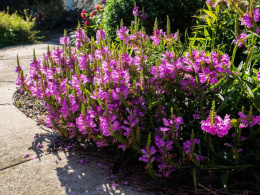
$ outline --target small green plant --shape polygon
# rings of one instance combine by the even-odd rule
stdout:
[[[3,47],[12,45],[27,44],[33,43],[37,42],[37,41],[39,37],[37,37],[38,32],[34,29],[35,24],[35,20],[29,18],[26,20],[23,19],[16,13],[10,15],[8,12],[0,12],[0,48]]]

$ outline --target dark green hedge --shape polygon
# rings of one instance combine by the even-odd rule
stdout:
[[[106,30],[109,35],[114,36],[117,27],[120,23],[121,19],[123,19],[125,25],[129,27],[132,19],[133,21],[132,9],[133,11],[134,1],[140,9],[145,8],[145,12],[148,14],[148,18],[144,24],[145,27],[148,34],[151,34],[156,16],[157,18],[159,27],[166,30],[167,16],[168,14],[171,20],[172,33],[178,29],[182,32],[184,32],[186,28],[190,27],[192,24],[192,17],[196,12],[199,9],[204,6],[206,0],[108,0],[104,13],[104,17],[103,22]]]

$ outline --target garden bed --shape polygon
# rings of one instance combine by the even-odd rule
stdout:
[[[120,167],[131,164],[143,166],[155,181],[161,181],[160,185],[183,191],[190,189],[199,193],[226,193],[240,190],[244,193],[251,191],[259,192],[260,138],[260,97],[259,30],[260,12],[257,3],[252,1],[244,7],[240,2],[207,0],[207,9],[200,10],[201,15],[197,16],[197,23],[190,35],[186,33],[183,43],[179,31],[171,33],[170,17],[167,17],[167,31],[159,30],[159,21],[155,20],[152,36],[143,29],[141,14],[145,12],[135,5],[133,11],[134,20],[129,27],[123,25],[116,31],[117,37],[115,41],[108,37],[101,23],[103,5],[97,3],[94,18],[93,13],[89,15],[82,11],[82,18],[86,20],[82,28],[80,24],[75,33],[75,48],[71,47],[70,38],[65,34],[60,40],[61,47],[53,50],[48,49],[43,60],[33,57],[28,76],[24,76],[23,68],[18,64],[16,71],[18,75],[16,82],[26,94],[45,102],[46,109],[44,123],[77,146],[78,151],[93,149],[118,156],[114,168],[119,161]],[[94,25],[90,26],[87,17],[93,18]],[[88,37],[90,27],[96,37]],[[34,99],[31,99],[26,108],[31,107]],[[19,101],[25,98],[17,95]],[[229,31],[232,25],[235,31]],[[15,102],[19,106],[23,103]],[[35,106],[36,110],[42,106]]]

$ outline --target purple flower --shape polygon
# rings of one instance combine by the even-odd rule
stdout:
[[[63,45],[69,45],[70,43],[70,38],[66,36],[67,37],[61,37],[60,40],[60,44]]]
[[[159,165],[158,164],[159,172],[162,172],[162,176],[164,177],[168,177],[169,176],[171,172],[175,170],[172,165],[164,163],[163,163]]]
[[[257,77],[258,81],[260,81],[260,67],[257,73]]]
[[[228,143],[224,143],[225,146],[232,148],[234,146]]]
[[[84,31],[80,28],[76,31],[75,35],[76,39],[76,48],[78,49],[83,46],[84,43],[88,43],[90,41],[88,37],[86,37],[86,35]]]
[[[106,35],[104,30],[100,31],[102,30],[97,30],[96,37],[96,44],[99,44],[100,40],[105,40],[106,39]]]
[[[138,16],[139,12],[139,7],[137,6],[133,8],[133,14],[134,16]]]
[[[153,42],[154,45],[157,46],[158,46],[161,40],[158,36],[154,35],[152,35],[151,38]]]
[[[85,162],[83,158],[82,157],[78,163],[82,165],[84,165]]]
[[[171,130],[172,127],[175,131],[178,131],[179,129],[179,125],[183,124],[183,120],[182,117],[176,117],[176,115],[174,115],[172,119],[168,120],[169,119],[163,118],[164,125],[167,127],[160,127],[160,131],[165,132]]]
[[[170,152],[173,148],[173,141],[169,140],[164,140],[166,139],[162,137],[164,136],[157,135],[155,138],[155,143],[158,148],[158,152],[159,151],[161,155],[166,155],[166,153]],[[165,135],[167,135],[166,133]]]
[[[247,35],[246,33],[241,33],[238,38],[237,36],[236,39],[234,42],[237,43],[238,41],[238,47],[241,48],[243,43],[246,43],[247,41],[247,39],[244,39],[248,36]],[[243,39],[245,40],[240,40]]]
[[[42,144],[38,144],[37,146],[38,148],[42,148],[44,146]]]
[[[130,183],[126,181],[122,183],[125,185],[126,186]]]
[[[240,127],[240,129],[248,127],[248,122],[249,124],[248,120],[249,122],[249,117],[242,113],[243,112],[238,112],[238,114],[240,117],[239,121],[240,121],[239,129]]]
[[[213,0],[206,0],[206,3],[211,7],[215,7],[215,3],[213,2],[211,1]]]
[[[228,134],[228,130],[231,128],[230,124],[230,120],[229,115],[226,115],[224,119],[224,120],[219,116],[218,115],[214,115],[214,117],[212,120],[210,115],[206,121],[204,120],[201,121],[201,129],[204,131],[209,133],[213,135],[217,134],[221,139],[223,136]]]
[[[100,167],[104,167],[102,163],[100,163],[96,164]]]
[[[156,158],[151,156],[154,155],[156,152],[156,150],[154,146],[150,147],[150,149],[147,145],[144,150],[143,148],[141,151],[143,155],[143,156],[138,158],[140,159],[138,160],[143,161],[148,163],[150,160],[151,164],[155,159]]]
[[[116,189],[117,185],[115,182],[113,182],[112,187]]]
[[[18,73],[24,69],[24,67],[19,65],[19,67],[18,65],[15,69],[15,72]],[[19,76],[19,75],[18,74],[18,76]]]
[[[183,143],[183,150],[184,150],[186,154],[191,153],[192,141],[189,140]],[[195,138],[194,137],[193,143],[195,144],[193,145],[198,144],[200,143],[200,140]]]
[[[24,155],[24,159],[25,158],[29,157],[29,154],[27,153]]]
[[[86,70],[84,71],[88,70],[87,67],[88,65],[89,67],[89,64],[88,59],[89,61],[88,55],[82,55],[84,56],[80,56],[78,59],[79,64],[78,64],[80,69],[82,70]]]
[[[217,75],[215,70],[211,71],[210,70],[209,68],[204,68],[203,72],[202,73],[198,73],[199,79],[201,83],[204,83],[208,81],[208,79],[210,83],[213,84],[217,83],[219,81],[216,78]]]
[[[89,113],[85,113],[84,118],[83,117],[81,113],[80,115],[76,120],[76,125],[81,133],[82,134],[84,135],[87,134],[87,129],[88,129],[93,132],[96,132],[96,124],[93,119],[93,115],[92,117]]]
[[[130,38],[128,34],[129,33],[129,29],[126,28],[128,27],[123,26],[125,27],[123,27],[120,29],[116,31],[116,33],[119,39],[121,40],[125,40],[126,45],[130,40]]]
[[[260,125],[260,115],[258,116],[251,116],[254,123],[255,124],[256,124]]]
[[[33,160],[37,159],[37,156],[35,156],[30,159],[31,160]]]
[[[194,120],[195,119],[199,119],[200,117],[200,111],[199,110],[195,111],[195,113],[193,115]]]
[[[143,14],[141,10],[141,19],[143,23],[148,17],[149,16],[145,13]]]
[[[240,18],[241,23],[242,21],[241,25],[243,25],[247,27],[247,28],[251,28],[253,26],[252,22],[252,18],[251,18],[249,13],[247,12],[244,16],[244,18]],[[258,17],[257,14],[256,17]]]
[[[255,22],[258,22],[260,19],[260,17],[259,8],[258,8],[254,10],[253,13],[253,17]]]
[[[122,145],[118,145],[118,148],[122,148],[123,151],[127,150],[126,149],[126,145],[124,144],[120,144]]]

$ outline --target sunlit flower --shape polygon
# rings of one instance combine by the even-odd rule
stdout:
[[[82,19],[86,19],[86,12],[87,11],[83,10],[82,9],[81,14]]]

